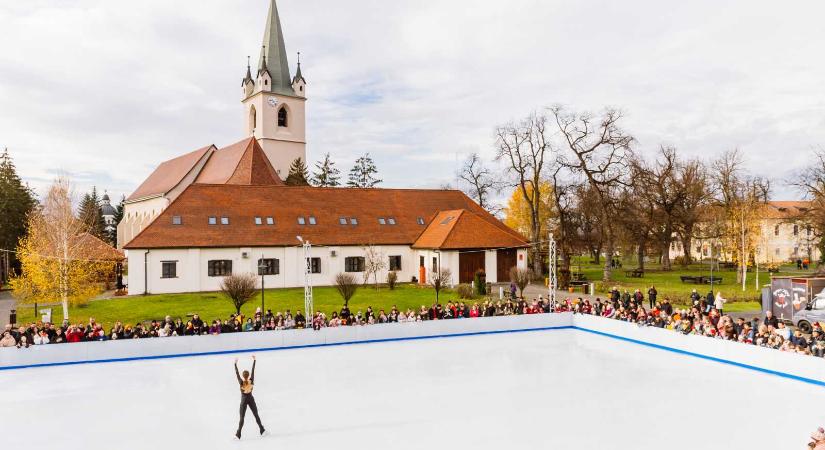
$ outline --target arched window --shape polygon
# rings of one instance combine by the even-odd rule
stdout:
[[[288,126],[288,122],[287,111],[285,107],[281,107],[278,112],[278,126],[281,127],[286,127]]]
[[[254,105],[250,107],[249,117],[248,130],[248,134],[252,135],[253,134],[256,127],[256,110],[254,106]]]

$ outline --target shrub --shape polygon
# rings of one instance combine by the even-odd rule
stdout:
[[[391,271],[387,273],[387,284],[390,290],[394,289],[396,285],[398,277],[397,273],[395,271]]]
[[[349,301],[355,294],[358,288],[358,281],[351,273],[337,273],[335,280],[335,286],[338,292],[344,301],[344,305],[347,306]]]
[[[526,287],[532,280],[533,276],[533,272],[529,269],[524,268],[520,268],[513,266],[510,270],[510,276],[511,282],[515,283],[519,290],[519,297],[523,299],[523,294]]]
[[[474,296],[473,287],[468,284],[458,284],[455,289],[458,296],[462,299],[472,299]]]
[[[486,273],[482,270],[477,270],[474,275],[474,284],[476,289],[476,293],[481,296],[487,295],[486,288]]]
[[[240,314],[241,307],[251,299],[257,293],[257,277],[251,273],[243,273],[241,274],[234,274],[223,278],[220,286],[220,290],[225,296],[229,298],[236,310],[236,314]]]

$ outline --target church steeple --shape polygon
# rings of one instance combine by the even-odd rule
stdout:
[[[271,78],[271,87],[268,91],[290,95],[294,95],[295,93],[292,88],[284,38],[276,3],[276,0],[270,0],[270,4],[263,38],[263,42],[258,66],[259,72],[263,69],[269,71]]]
[[[306,83],[301,73],[300,59],[294,79],[290,74],[279,14],[275,0],[270,0],[262,44],[256,73],[253,75],[249,66],[243,84],[244,126],[247,135],[256,138],[273,167],[282,178],[286,178],[290,165],[297,159],[306,160]],[[254,83],[249,79],[254,76]]]

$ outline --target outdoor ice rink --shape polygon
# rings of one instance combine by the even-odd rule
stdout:
[[[186,449],[284,449],[307,448],[360,449],[512,449],[803,449],[814,427],[825,423],[825,388],[574,330],[541,331],[259,352],[254,394],[270,436],[259,438],[250,412],[242,442],[233,441],[240,397],[232,365],[235,355],[205,356],[0,371],[0,448],[115,449],[177,448]],[[250,354],[239,354],[242,369],[251,365]]]

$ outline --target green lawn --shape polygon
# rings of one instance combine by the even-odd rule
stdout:
[[[93,301],[83,306],[71,307],[69,312],[71,321],[84,323],[92,316],[107,329],[116,321],[132,324],[141,321],[164,318],[168,314],[174,318],[179,317],[185,320],[188,314],[198,313],[203,320],[224,319],[234,312],[233,304],[217,291],[207,293],[173,294],[122,297]],[[393,291],[383,286],[377,291],[371,286],[361,286],[350,302],[351,312],[364,311],[371,305],[376,313],[383,308],[387,311],[394,305],[403,310],[410,308],[416,310],[422,305],[431,305],[435,296],[434,289],[407,284],[400,284]],[[266,308],[275,312],[290,309],[293,313],[304,310],[303,288],[265,290]],[[315,310],[327,313],[340,310],[343,302],[334,287],[315,287],[313,293]],[[39,320],[39,316],[35,317],[33,305],[18,305],[18,319],[21,323]],[[248,316],[261,304],[260,293],[242,308],[242,313]],[[456,293],[449,291],[441,291],[439,298],[442,302],[457,299]],[[53,310],[53,322],[60,323],[62,319],[62,309],[58,306],[51,306]]]
[[[638,288],[646,295],[651,285],[656,287],[660,298],[668,296],[673,304],[686,305],[693,288],[703,295],[708,293],[710,286],[681,283],[680,275],[710,275],[709,266],[705,264],[693,264],[685,268],[674,264],[671,271],[662,271],[659,264],[646,264],[644,278],[633,278],[626,276],[625,271],[637,268],[636,261],[623,261],[623,267],[613,270],[612,282],[601,282],[604,267],[588,263],[590,258],[576,258],[570,272],[582,272],[588,279],[596,282],[597,294],[605,294],[613,285],[622,290],[627,289],[631,291]],[[723,269],[713,271],[714,277],[722,277],[722,283],[713,286],[715,292],[721,291],[722,295],[729,300],[726,310],[736,311],[759,310],[760,306],[761,287],[770,282],[770,274],[760,269],[758,288],[754,280],[754,272],[748,272],[745,292],[742,290],[741,283],[736,283],[736,271]],[[772,275],[779,276],[811,274],[813,270],[801,271],[791,264],[780,267],[780,272]]]

